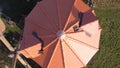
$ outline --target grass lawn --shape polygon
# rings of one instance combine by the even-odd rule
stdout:
[[[89,63],[87,66],[87,68],[120,68],[120,5],[117,3],[120,3],[120,0],[96,0],[96,5],[97,3],[95,10],[96,13],[98,18],[99,18],[100,22],[100,24],[103,30],[102,31],[100,43],[100,50],[93,58]]]

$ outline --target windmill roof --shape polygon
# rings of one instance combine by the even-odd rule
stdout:
[[[71,62],[74,61],[76,62],[76,68],[82,67],[87,65],[88,62],[92,57],[99,49],[99,42],[101,29],[99,29],[99,22],[92,9],[81,0],[44,0],[42,1],[37,3],[33,10],[30,13],[26,18],[25,21],[25,25],[24,29],[23,38],[21,42],[21,53],[28,58],[30,58],[32,59],[44,68],[54,68],[56,65],[61,67],[62,68],[66,67],[67,68],[73,68],[72,64],[75,64],[75,63]],[[78,31],[74,29],[75,26],[79,26],[79,22],[82,20],[81,26],[79,27]],[[80,11],[82,14],[83,12],[83,16],[81,19],[79,16]],[[40,52],[43,50],[43,53]],[[66,61],[69,60],[70,62]],[[88,53],[90,54],[85,54]]]

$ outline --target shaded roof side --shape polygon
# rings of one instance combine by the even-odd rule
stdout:
[[[40,43],[42,42],[33,35],[31,34],[34,32],[36,32],[37,33],[39,38],[41,38],[44,42],[44,47],[48,45],[51,41],[55,39],[57,37],[53,34],[54,33],[49,30],[46,30],[41,28],[41,25],[35,24],[30,23],[34,21],[26,21],[24,29],[23,38],[21,42],[21,46],[20,50],[21,50],[31,47]],[[44,26],[43,25],[43,27],[44,27]],[[49,38],[51,39],[48,39]]]
[[[82,26],[92,22],[98,20],[98,19],[93,12],[93,10],[91,9],[89,10],[84,13],[83,14]]]
[[[75,0],[74,4],[72,8],[68,18],[64,27],[64,30],[66,30],[76,23],[78,21],[80,21],[79,15],[80,13],[87,14],[85,13],[90,12],[91,8],[87,5],[81,0]],[[88,18],[91,20],[92,19],[94,21],[92,18]],[[90,14],[89,16],[91,16]],[[93,18],[95,18],[94,16]],[[87,20],[87,19],[86,18],[86,20]],[[87,23],[86,22],[86,24],[87,24]]]
[[[5,30],[5,26],[2,20],[0,18],[0,34],[2,34]]]
[[[60,0],[54,0],[48,1],[50,0],[45,0],[41,2],[38,2],[34,9],[31,12],[26,18],[25,22],[25,26],[23,35],[23,39],[21,43],[22,47],[21,45],[21,50],[26,48],[30,47],[39,43],[42,43],[39,40],[35,39],[35,38],[32,34],[32,32],[36,32],[39,36],[41,38],[45,41],[45,46],[52,40],[55,38],[56,32],[59,26],[57,26],[58,24],[58,22],[61,20],[62,20],[61,18],[60,20],[59,19],[61,17],[57,17],[59,16],[59,13],[64,17],[65,16],[69,16],[69,12],[70,13],[72,8],[74,7],[78,8],[79,7],[81,8],[76,11],[80,10],[81,12],[85,12],[90,9],[87,5],[86,5],[80,0],[75,0],[75,1],[73,0],[69,1],[70,4],[65,5],[67,4],[65,3],[69,3],[68,2],[67,0],[61,0],[60,3],[58,1]],[[49,40],[47,39],[48,35],[53,35],[48,37],[50,37],[53,39]],[[63,7],[66,9],[60,11],[60,12],[59,11],[60,8],[63,9],[62,6]],[[83,7],[84,6],[87,8],[82,9]],[[66,14],[61,14],[62,13],[64,13],[65,11],[65,13]],[[82,7],[80,6],[83,5]],[[64,3],[64,7],[63,5]],[[62,7],[60,7],[61,5]],[[46,13],[47,11],[47,15]],[[34,38],[34,42],[33,40]],[[81,5],[78,5],[79,4]],[[54,8],[56,9],[53,9]],[[52,9],[54,10],[51,10]],[[58,20],[57,22],[58,19],[59,21]]]
[[[44,49],[44,53],[38,56],[31,58],[33,60],[41,66],[41,67],[46,68],[47,68],[47,67],[52,55],[53,55],[53,52],[55,48],[58,43],[58,40],[56,40],[52,42],[50,46]]]
[[[31,18],[38,20],[39,20],[37,16],[40,15],[40,16],[44,18],[40,18],[42,19],[40,20],[44,22],[44,20],[48,20],[50,25],[52,25],[55,31],[55,29],[61,29],[59,28],[63,29],[66,23],[73,8],[74,8],[79,12],[85,12],[89,10],[91,8],[85,4],[82,0],[69,0],[69,2],[68,4],[68,0],[44,0],[42,1],[37,3],[37,6],[36,4],[35,8],[38,7],[37,9],[33,9],[30,14],[25,18],[28,19],[33,19]],[[45,18],[39,14],[42,10],[42,14],[43,14],[47,17]],[[40,22],[42,23],[40,24],[46,24],[44,23]],[[37,15],[36,14],[37,12]],[[58,28],[55,28],[56,27]]]
[[[99,22],[96,16],[95,15],[95,14],[92,9],[90,9],[84,13],[83,14],[82,19],[79,18],[79,11],[78,13],[77,9],[74,8],[72,13],[70,14],[70,18],[68,20],[67,25],[64,30],[68,33],[74,32],[74,31],[73,27],[78,26],[79,28],[79,22],[82,20],[80,28],[83,30],[88,30],[86,31],[90,33],[93,34],[97,32],[98,32],[99,26],[100,28]]]

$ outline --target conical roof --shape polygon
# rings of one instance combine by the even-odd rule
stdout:
[[[21,42],[21,53],[25,56],[32,59],[33,60],[37,63],[44,68],[78,68],[86,66],[87,64],[94,55],[99,49],[99,42],[101,30],[99,26],[99,22],[92,9],[85,4],[82,0],[44,0],[42,1],[37,3],[37,4],[28,16],[26,17],[25,22],[25,26],[23,35],[23,39]],[[82,13],[82,16],[79,14]]]

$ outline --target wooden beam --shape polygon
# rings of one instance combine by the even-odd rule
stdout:
[[[4,44],[10,51],[15,51],[15,50],[7,40],[1,33],[0,35],[0,39]],[[32,68],[28,63],[23,60],[19,54],[18,53],[17,58],[20,62],[22,64],[26,67],[24,68]]]

